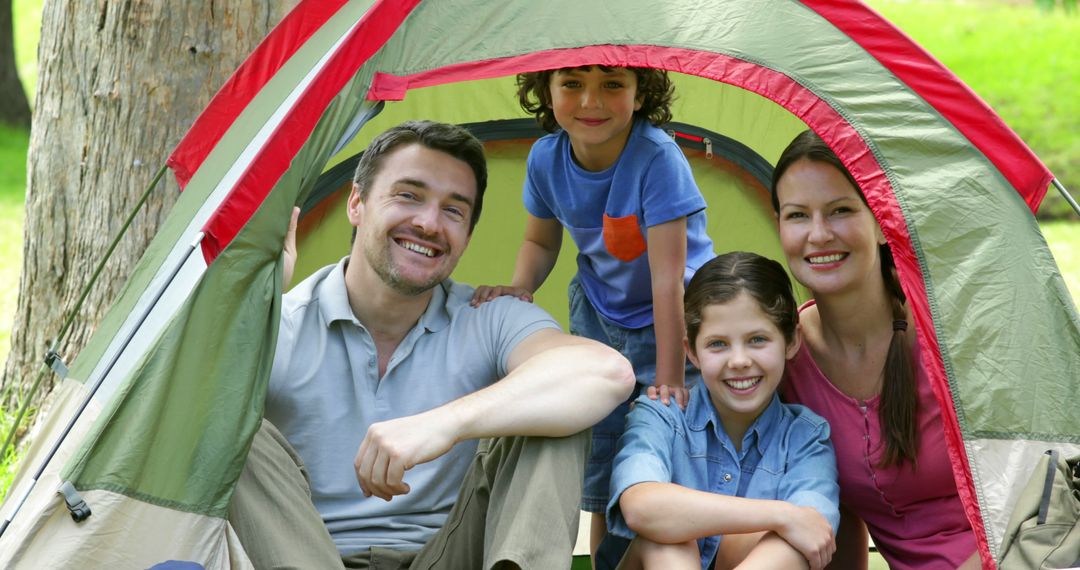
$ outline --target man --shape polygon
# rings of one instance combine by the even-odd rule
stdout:
[[[474,308],[469,305],[472,289],[448,279],[468,243],[481,210],[487,170],[480,143],[460,127],[430,122],[409,122],[385,132],[373,141],[359,163],[348,203],[349,220],[356,229],[350,255],[339,264],[321,269],[285,296],[264,426],[256,437],[232,505],[229,518],[257,567],[296,567],[419,568],[568,567],[574,539],[587,438],[580,434],[626,398],[635,382],[629,364],[614,351],[598,343],[563,334],[548,314],[534,306],[508,297]]]

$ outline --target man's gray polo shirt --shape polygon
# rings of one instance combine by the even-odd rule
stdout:
[[[473,288],[446,280],[437,287],[424,314],[396,349],[380,381],[374,341],[353,314],[345,291],[344,262],[319,270],[284,297],[278,342],[266,405],[266,416],[297,450],[309,470],[313,501],[340,552],[349,554],[375,546],[417,550],[442,526],[455,500],[464,474],[476,450],[476,441],[462,442],[441,458],[409,470],[404,477],[412,492],[387,502],[375,497],[363,498],[352,463],[370,424],[423,412],[485,387],[505,376],[508,357],[516,344],[537,330],[559,327],[543,309],[507,296],[474,308],[469,306]]]

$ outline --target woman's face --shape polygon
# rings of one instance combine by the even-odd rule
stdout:
[[[818,296],[846,292],[857,288],[871,280],[881,281],[879,246],[886,241],[872,213],[843,173],[830,164],[802,158],[792,164],[777,183],[777,195],[779,203],[778,221],[781,245],[792,273],[798,281]]]

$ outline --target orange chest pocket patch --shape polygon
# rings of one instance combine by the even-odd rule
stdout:
[[[603,238],[606,249],[614,257],[624,262],[630,262],[639,257],[648,250],[646,242],[639,227],[637,216],[631,215],[620,217],[611,217],[604,213],[603,218]]]

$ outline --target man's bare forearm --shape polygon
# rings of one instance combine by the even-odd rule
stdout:
[[[628,397],[635,382],[631,366],[621,354],[597,342],[566,335],[552,330],[536,333],[547,338],[526,339],[536,351],[520,361],[505,378],[488,387],[449,403],[432,411],[450,419],[458,441],[470,439],[515,435],[530,435],[556,437],[567,436],[592,426]]]

